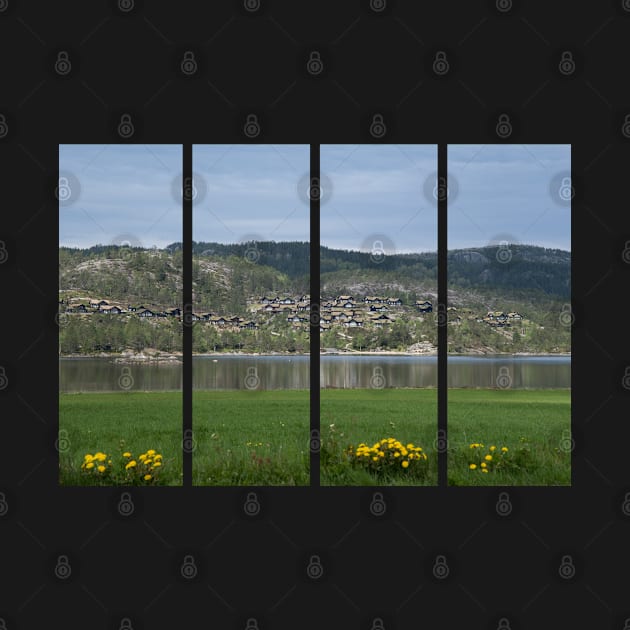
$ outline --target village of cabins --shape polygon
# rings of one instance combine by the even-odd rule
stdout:
[[[322,300],[320,312],[320,331],[324,332],[332,326],[341,326],[349,328],[366,327],[382,328],[393,323],[399,317],[422,316],[433,311],[432,301],[416,300],[411,308],[404,306],[402,299],[394,297],[366,296],[359,298],[349,295],[341,295],[334,298]],[[235,331],[260,328],[272,317],[283,317],[296,328],[309,327],[310,295],[286,296],[263,296],[247,300],[248,310],[252,313],[253,319],[212,313],[192,313],[192,321],[207,322],[212,325]],[[134,315],[143,318],[163,318],[174,317],[181,321],[182,310],[178,308],[162,310],[141,305],[134,306],[102,300],[72,298],[68,300],[59,300],[59,311],[72,314]],[[459,309],[448,306],[448,323],[457,324],[464,318],[499,328],[509,326],[525,318],[518,312],[489,311],[483,316],[474,314],[471,309]]]

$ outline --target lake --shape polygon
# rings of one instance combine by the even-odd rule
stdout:
[[[510,356],[500,355],[468,356],[450,355],[448,361],[448,387],[570,388],[571,383],[571,356]],[[193,389],[309,389],[309,356],[259,356],[219,355],[215,356],[197,356],[193,358]],[[320,373],[321,387],[328,388],[437,387],[437,356],[375,355],[321,355]],[[59,364],[59,386],[61,392],[94,391],[142,391],[179,390],[182,385],[181,365],[141,363],[130,365],[117,364],[106,358],[61,358]]]

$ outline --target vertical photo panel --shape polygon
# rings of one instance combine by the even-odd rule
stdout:
[[[321,145],[321,206],[320,315],[321,432],[320,485],[437,485],[437,308],[437,149],[436,145]]]
[[[449,485],[555,486],[571,484],[571,273],[571,145],[448,145],[448,399]]]
[[[182,485],[181,433],[182,429],[182,331],[181,312],[182,266],[182,153],[180,145],[59,145],[59,207],[59,484],[64,485]]]
[[[309,485],[309,413],[310,207],[309,189],[310,145],[195,145],[193,151],[193,431],[196,440],[193,453],[193,481],[194,485],[241,486]]]

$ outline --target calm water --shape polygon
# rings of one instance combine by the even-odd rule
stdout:
[[[193,389],[309,389],[309,356],[264,356],[248,357],[228,355],[215,357],[194,357],[193,362]],[[570,388],[571,358],[566,356],[524,357],[496,356],[477,357],[450,356],[448,362],[448,382],[450,387]],[[320,375],[322,388],[437,387],[437,357],[395,356],[334,356],[320,356]],[[130,391],[157,390],[180,390],[182,385],[181,364],[169,365],[140,364],[123,366],[106,359],[60,359],[60,391],[120,391],[128,387]]]

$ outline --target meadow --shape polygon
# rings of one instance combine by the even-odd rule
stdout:
[[[124,470],[129,461],[139,462],[139,456],[149,450],[154,450],[162,455],[161,469],[158,477],[150,481],[162,485],[182,485],[182,396],[180,392],[113,392],[109,393],[59,393],[59,484],[64,485],[120,485],[120,473],[113,477],[107,469],[103,475],[98,474],[98,465],[89,469],[82,468],[86,454],[104,453],[108,457],[102,462],[105,466],[111,460],[111,468]],[[123,457],[123,453],[130,453],[132,457]]]
[[[450,389],[448,396],[448,484],[453,486],[474,485],[571,485],[570,427],[570,390],[530,390]],[[436,446],[437,390],[430,388],[376,389],[321,389],[321,426],[320,483],[325,486],[384,485],[437,485],[437,457]],[[195,391],[193,401],[194,450],[193,455],[193,485],[221,486],[309,485],[309,390],[228,391]],[[60,484],[65,485],[119,485],[121,477],[82,468],[86,454],[105,453],[118,468],[152,449],[162,456],[160,474],[146,483],[164,485],[182,484],[182,400],[180,392],[122,392],[106,393],[60,394],[60,430],[64,431],[60,451]],[[382,461],[372,459],[383,450]],[[420,453],[416,459],[406,453]]]

